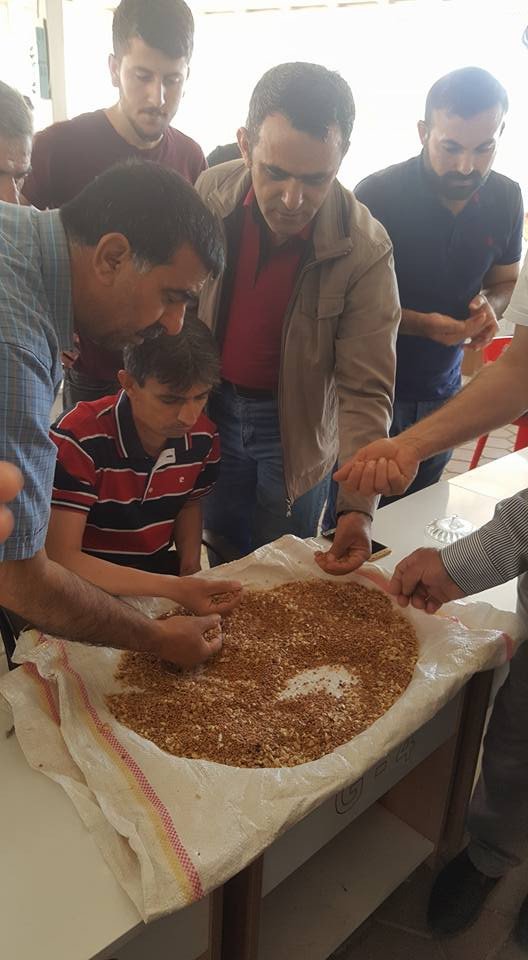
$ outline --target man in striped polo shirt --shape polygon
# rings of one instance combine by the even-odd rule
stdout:
[[[219,379],[219,357],[212,335],[200,320],[188,320],[177,338],[165,336],[125,349],[124,368],[118,374],[122,389],[118,395],[81,403],[58,419],[49,432],[58,449],[50,520],[46,546],[49,556],[83,578],[113,594],[165,596],[199,613],[210,612],[218,584],[188,578],[200,568],[202,521],[201,499],[211,491],[217,476],[220,457],[217,427],[202,413],[212,388]]]

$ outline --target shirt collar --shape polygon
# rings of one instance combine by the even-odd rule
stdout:
[[[40,239],[42,274],[45,289],[54,321],[54,325],[61,348],[70,347],[73,341],[73,308],[71,286],[71,265],[67,238],[58,210],[39,211],[32,208],[32,213]]]
[[[125,391],[121,390],[115,402],[114,410],[117,444],[120,455],[125,459],[147,459],[151,461],[155,459],[144,450],[135,425],[129,398]],[[160,453],[158,459],[167,451],[189,451],[192,444],[191,432],[180,438],[168,438],[164,448]]]

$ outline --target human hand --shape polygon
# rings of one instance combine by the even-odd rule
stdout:
[[[161,659],[165,660],[183,668],[194,667],[207,660],[221,649],[223,641],[220,616],[217,614],[204,617],[195,617],[175,616],[151,622],[154,633],[152,652]]]
[[[389,584],[389,593],[396,597],[398,604],[403,607],[410,605],[431,614],[435,613],[443,603],[463,597],[464,593],[448,574],[442,561],[440,551],[432,548],[420,548],[398,563]]]
[[[371,554],[371,520],[369,516],[358,512],[349,512],[339,517],[333,542],[331,548],[327,551],[318,551],[315,555],[315,560],[319,567],[327,573],[335,575],[343,575],[355,570],[368,560]]]
[[[396,437],[375,441],[362,448],[333,475],[334,480],[340,484],[347,493],[359,493],[365,497],[380,493],[387,496],[391,496],[403,494],[416,475],[420,462],[420,457],[416,446],[402,435]]]
[[[22,475],[16,466],[5,462],[0,462],[0,543],[4,542],[9,536],[13,528],[13,517],[11,512],[4,504],[9,502],[14,499],[23,487],[23,480]]]
[[[474,322],[469,331],[466,329],[469,321],[459,321],[450,316],[434,312],[424,315],[423,336],[445,346],[455,346],[465,341],[468,337],[472,336],[473,330],[477,331],[477,320],[475,317],[471,318]]]
[[[181,577],[176,580],[173,598],[197,615],[203,616],[213,613],[224,614],[234,609],[240,602],[242,595],[242,584],[237,581],[220,580],[216,581],[187,577]]]
[[[499,333],[499,326],[495,312],[493,308],[487,299],[483,294],[479,294],[470,302],[469,307],[470,315],[466,324],[472,324],[472,332],[469,332],[465,335],[470,337],[470,343],[466,345],[467,349],[476,350],[481,350]]]

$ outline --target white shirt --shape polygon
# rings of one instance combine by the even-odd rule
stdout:
[[[503,315],[503,320],[516,324],[528,326],[528,254],[527,254],[515,287],[509,304]]]

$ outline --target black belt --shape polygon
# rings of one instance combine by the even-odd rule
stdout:
[[[232,389],[235,394],[243,398],[252,399],[276,399],[276,393],[271,390],[260,388],[252,388],[232,383],[224,379],[222,383]]]

